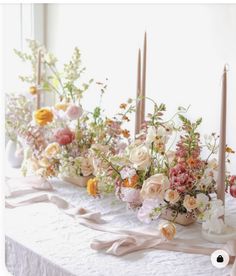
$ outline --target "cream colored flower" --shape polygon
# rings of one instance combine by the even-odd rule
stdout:
[[[199,194],[198,193],[196,197],[199,211],[203,212],[206,208],[207,205],[209,201],[209,197],[206,195],[202,193]]]
[[[177,190],[168,189],[165,194],[165,200],[171,203],[172,204],[173,204],[179,201],[180,197],[180,196]]]
[[[59,154],[60,149],[60,145],[56,142],[52,142],[54,143],[50,143],[46,148],[44,151],[44,153],[45,157],[50,159],[50,158],[54,157],[58,152]]]
[[[155,198],[163,199],[165,191],[169,188],[169,181],[168,179],[165,175],[161,174],[157,174],[152,176],[145,181],[144,182],[141,191],[141,195],[143,199],[157,199]]]
[[[152,126],[148,127],[148,129],[146,139],[146,143],[149,144],[150,144],[155,141],[156,136],[157,136],[156,132],[156,128],[153,126]]]
[[[45,168],[49,167],[50,165],[50,163],[48,159],[44,157],[42,158],[38,161],[39,166]]]
[[[81,163],[81,172],[83,175],[84,176],[88,176],[92,175],[94,170],[93,163],[91,159],[92,158],[82,158]]]
[[[151,162],[151,160],[148,148],[144,145],[142,144],[138,146],[131,149],[129,157],[130,162],[134,164],[134,166],[138,169],[145,169],[149,167]]]
[[[190,212],[198,207],[197,199],[195,197],[188,195],[186,195],[184,199],[183,205],[187,210],[188,211]]]
[[[168,240],[173,240],[174,236],[175,238],[176,232],[176,228],[174,224],[170,222],[164,222],[160,223],[159,227],[160,233],[161,231],[162,236]]]

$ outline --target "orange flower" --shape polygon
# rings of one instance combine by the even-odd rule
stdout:
[[[122,119],[128,122],[131,120],[125,115],[123,115]]]
[[[123,182],[123,187],[132,188],[134,188],[136,186],[139,179],[138,175],[135,175],[130,178],[125,179]]]
[[[126,109],[127,105],[128,104],[123,103],[121,104],[120,105],[121,110],[122,109]]]
[[[126,129],[124,130],[122,130],[122,134],[125,138],[129,138],[130,136],[130,132]]]
[[[53,113],[47,108],[42,108],[37,110],[36,110],[34,114],[34,118],[37,123],[41,126],[43,126],[49,123],[50,122],[52,122],[53,118]]]
[[[107,125],[110,126],[113,124],[113,120],[109,119],[107,119],[106,122]]]
[[[37,88],[35,86],[31,86],[29,89],[30,94],[35,95],[37,94]]]
[[[170,222],[163,222],[159,227],[161,233],[163,237],[167,239],[168,240],[172,240],[176,234],[176,228],[174,224]]]
[[[191,167],[195,167],[197,165],[198,161],[198,160],[191,157],[189,159],[188,157],[187,164]]]
[[[96,179],[97,178],[91,178],[93,179],[89,179],[87,183],[87,190],[88,194],[94,196],[98,195],[98,191],[97,187],[98,189],[97,185],[98,183]]]

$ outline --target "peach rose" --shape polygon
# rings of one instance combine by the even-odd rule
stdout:
[[[144,181],[141,191],[141,195],[143,199],[157,199],[155,198],[163,199],[164,193],[169,187],[170,184],[168,179],[165,175],[161,174],[157,174],[152,176],[151,177]]]
[[[171,203],[172,204],[173,204],[179,201],[180,197],[180,196],[177,190],[168,189],[165,194],[165,200]]]
[[[159,225],[159,229],[163,237],[167,239],[168,240],[173,240],[173,239],[176,234],[176,228],[174,224],[170,222],[164,222]]]
[[[46,108],[42,108],[37,110],[34,112],[34,118],[37,124],[41,125],[39,126],[44,126],[50,122],[54,121],[53,120],[53,114],[50,109]]]
[[[83,176],[87,176],[92,175],[94,170],[93,165],[93,163],[91,159],[89,158],[82,158],[81,163],[81,174],[82,172]]]
[[[188,195],[186,195],[184,199],[183,205],[187,210],[187,211],[191,212],[192,210],[197,208],[198,207],[198,203],[196,198],[192,196]]]
[[[138,170],[139,169],[145,169],[149,167],[150,165],[151,160],[149,152],[149,149],[144,145],[142,144],[137,146],[132,149],[131,149],[129,158],[130,162],[132,162]]]
[[[44,153],[45,157],[49,158],[49,159],[55,156],[55,154],[57,154],[60,150],[60,145],[56,142],[52,142],[54,143],[50,143],[46,148],[44,151]]]

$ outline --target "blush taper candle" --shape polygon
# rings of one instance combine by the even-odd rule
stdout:
[[[225,166],[226,136],[226,128],[227,108],[227,72],[226,67],[225,65],[224,70],[222,83],[221,108],[220,129],[219,153],[218,164],[218,168],[217,189],[217,198],[223,201],[223,205],[225,202]]]
[[[140,118],[140,100],[139,100],[141,93],[141,52],[139,48],[138,55],[137,73],[137,85],[136,100],[136,104],[135,121],[135,135],[137,135],[139,133],[140,129],[140,123],[141,125]]]

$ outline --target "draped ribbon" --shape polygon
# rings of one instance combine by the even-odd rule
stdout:
[[[54,204],[65,213],[70,216],[76,217],[81,225],[91,228],[91,229],[108,233],[115,234],[116,236],[107,240],[94,239],[90,244],[91,248],[98,251],[102,250],[109,254],[120,256],[133,252],[146,249],[154,249],[165,250],[188,253],[193,254],[210,255],[219,248],[207,248],[199,245],[199,240],[174,239],[174,241],[168,241],[164,240],[159,230],[158,229],[148,228],[144,229],[142,228],[134,230],[122,229],[112,227],[104,225],[107,221],[103,220],[100,212],[91,212],[83,208],[73,206],[64,199],[48,192],[44,193],[37,191],[44,189],[48,191],[54,191],[47,183],[41,183],[37,180],[32,182],[28,179],[23,183],[29,186],[29,189],[25,188],[21,189],[23,186],[19,189],[10,190],[5,201],[6,208],[12,208],[40,202],[49,202]],[[230,261],[233,265],[230,276],[236,276],[236,240],[226,242],[228,243],[222,248],[231,256]],[[15,180],[10,180],[7,185],[11,188],[15,185]],[[25,197],[19,199],[17,197],[25,195]],[[31,190],[33,194],[29,194]]]

